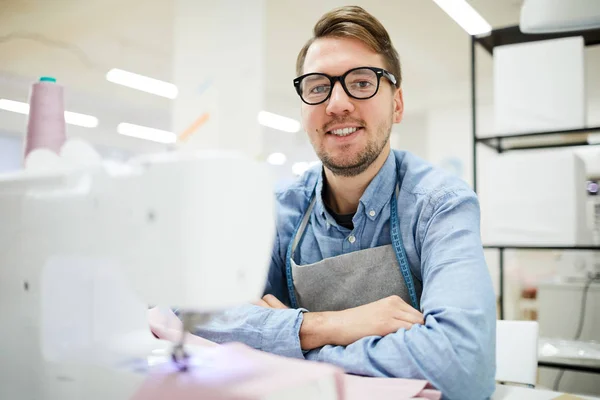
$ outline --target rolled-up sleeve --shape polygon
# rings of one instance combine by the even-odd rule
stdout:
[[[495,296],[483,253],[480,236],[480,216],[478,200],[472,191],[465,191],[443,193],[427,205],[417,231],[421,245],[421,268],[424,285],[421,302],[426,324],[413,326],[410,330],[403,329],[384,337],[373,336],[364,338],[348,346],[326,346],[310,351],[304,356],[308,359],[332,363],[344,368],[347,372],[359,375],[426,379],[442,392],[445,398],[466,400],[489,398],[495,389],[495,333],[496,321]]]
[[[246,305],[234,308],[216,316],[206,324],[196,327],[194,334],[217,343],[240,342],[256,349],[279,355],[296,358],[303,358],[299,337],[299,332],[302,321],[302,311],[298,309],[273,309],[252,305]]]

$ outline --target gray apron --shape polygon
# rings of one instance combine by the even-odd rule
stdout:
[[[410,269],[401,239],[397,209],[397,194],[400,190],[398,185],[390,202],[391,212],[390,216],[392,244],[357,251],[333,257],[309,265],[297,265],[294,261],[294,254],[309,221],[315,202],[315,189],[313,193],[310,204],[289,244],[286,263],[286,274],[291,304],[293,308],[302,307],[312,312],[327,311],[338,311],[370,303],[392,295],[397,295],[418,310],[422,291],[422,284],[414,275]]]

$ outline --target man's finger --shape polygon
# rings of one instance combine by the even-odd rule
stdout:
[[[390,323],[390,333],[394,333],[403,328],[407,330],[411,330],[409,329],[414,325],[409,322],[402,320],[392,320],[394,321]]]
[[[402,302],[397,304],[399,313],[407,313],[412,315],[420,319],[421,321],[423,318],[423,314],[419,311],[414,308],[409,304],[403,301]]]
[[[270,294],[267,294],[261,299],[266,302],[270,307],[278,309],[287,309],[288,307],[277,299],[276,297]]]
[[[424,320],[422,314],[403,311],[400,311],[395,317],[395,319],[405,321],[411,324],[419,324],[424,325]]]

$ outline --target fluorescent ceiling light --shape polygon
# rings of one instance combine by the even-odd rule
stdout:
[[[178,89],[176,85],[170,83],[145,76],[130,72],[115,68],[113,68],[107,73],[106,78],[108,81],[145,92],[172,99],[176,98],[178,94]]]
[[[98,120],[96,117],[78,113],[71,112],[69,111],[65,111],[65,119],[66,123],[70,124],[89,128],[93,128],[98,126]]]
[[[287,157],[282,153],[273,153],[268,156],[267,161],[269,164],[276,165],[282,165],[286,163]]]
[[[4,109],[4,110],[18,113],[27,115],[29,112],[29,104],[21,102],[14,101],[6,99],[0,99],[0,109]]]
[[[257,119],[261,125],[286,132],[294,133],[299,131],[301,127],[300,123],[293,119],[264,111],[259,111]]]
[[[65,122],[69,124],[74,125],[80,126],[88,128],[94,128],[98,126],[98,118],[89,115],[83,114],[67,111],[66,110],[64,114],[65,118]],[[0,108],[5,110],[22,114],[28,115],[30,107],[29,104],[21,102],[4,99],[0,99]]]
[[[477,35],[490,32],[492,28],[478,12],[468,4],[466,0],[432,0],[441,8],[470,35]]]
[[[176,143],[177,136],[172,132],[157,129],[128,123],[120,123],[117,127],[117,132],[123,135],[137,138],[149,140],[161,143]]]

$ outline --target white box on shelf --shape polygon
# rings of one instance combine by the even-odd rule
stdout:
[[[480,136],[492,136],[531,132],[581,128],[585,126],[586,117],[585,94],[584,42],[582,36],[500,46],[494,49],[494,133]]]
[[[556,151],[533,151],[525,153],[508,153],[491,158],[482,170],[479,189],[482,220],[482,237],[484,244],[496,245],[567,246],[591,244],[591,234],[587,222],[586,195],[586,175],[585,166],[581,158],[572,152]]]

